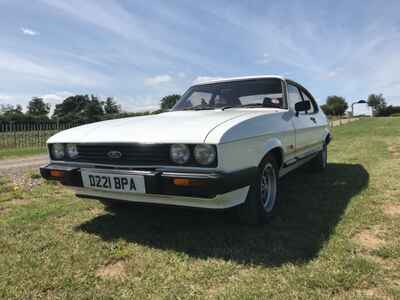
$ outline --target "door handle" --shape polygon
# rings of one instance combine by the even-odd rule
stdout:
[[[310,117],[310,120],[313,121],[314,124],[318,123],[317,122],[315,117]]]

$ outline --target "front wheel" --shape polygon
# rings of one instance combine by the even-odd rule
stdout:
[[[258,169],[255,181],[250,188],[245,202],[237,207],[238,216],[240,221],[247,224],[259,224],[265,222],[272,216],[277,203],[278,195],[278,167],[275,158],[269,154],[263,160]]]

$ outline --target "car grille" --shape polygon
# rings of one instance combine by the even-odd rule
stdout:
[[[97,144],[93,145],[89,144],[78,144],[79,157],[73,161],[105,164],[122,165],[158,165],[171,164],[169,153],[170,145],[166,144],[153,144],[149,145],[143,144]],[[121,153],[121,157],[117,158],[112,158],[107,154],[111,151],[117,151]]]

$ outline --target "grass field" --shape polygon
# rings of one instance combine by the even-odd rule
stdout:
[[[281,183],[281,202],[277,217],[263,227],[247,227],[233,223],[229,214],[181,209],[134,206],[120,211],[106,211],[100,203],[75,199],[72,192],[56,184],[42,183],[28,192],[24,186],[13,185],[4,178],[0,179],[0,299],[68,298],[187,299],[194,298],[247,299],[367,299],[400,299],[400,118],[380,118],[363,120],[335,128],[333,132],[334,138],[329,148],[329,167],[323,174],[311,174],[301,170],[287,176]]]
[[[45,154],[48,148],[44,147],[35,147],[33,148],[16,148],[4,149],[0,149],[0,160],[3,159],[14,158],[18,157],[29,156],[37,154]]]

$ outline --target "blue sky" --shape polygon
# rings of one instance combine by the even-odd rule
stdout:
[[[211,77],[224,77],[267,74],[283,75],[298,81],[308,88],[320,102],[324,103],[327,96],[335,94],[343,96],[350,102],[366,98],[369,93],[383,93],[389,103],[400,105],[400,1],[275,1],[194,1],[60,0],[0,0],[0,104],[26,104],[32,96],[41,96],[53,104],[58,103],[68,95],[79,93],[91,93],[101,97],[114,96],[127,111],[143,110],[157,108],[160,97],[172,93],[183,93],[192,83]]]

